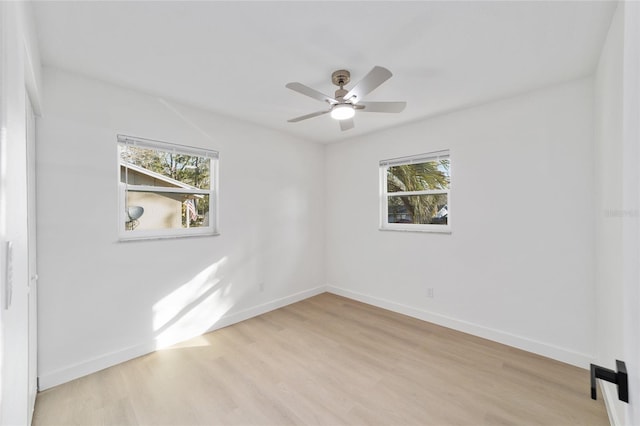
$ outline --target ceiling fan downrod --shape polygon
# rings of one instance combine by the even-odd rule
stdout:
[[[332,73],[331,79],[333,84],[339,86],[339,89],[335,91],[335,97],[340,103],[344,102],[344,96],[349,92],[342,87],[350,82],[350,72],[346,70],[337,70]]]

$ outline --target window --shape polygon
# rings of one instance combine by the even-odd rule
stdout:
[[[450,232],[450,209],[451,205],[450,194],[450,186],[451,180],[449,150],[380,161],[381,207],[381,229],[388,230]]]
[[[127,136],[118,135],[119,201],[119,239],[135,239],[209,235],[215,235],[217,231],[217,169],[218,153],[214,151],[177,145]]]

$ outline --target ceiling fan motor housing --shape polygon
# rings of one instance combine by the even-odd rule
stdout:
[[[332,83],[342,88],[342,86],[347,85],[350,81],[350,72],[346,70],[337,70],[332,73]]]

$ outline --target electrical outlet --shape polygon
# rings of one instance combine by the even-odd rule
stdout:
[[[427,297],[430,298],[434,298],[434,289],[432,288],[427,288]]]

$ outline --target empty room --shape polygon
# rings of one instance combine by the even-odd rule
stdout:
[[[640,425],[640,2],[627,1],[264,1],[0,1],[0,425]]]

